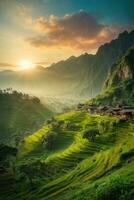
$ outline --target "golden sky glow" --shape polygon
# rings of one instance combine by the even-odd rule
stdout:
[[[103,6],[99,0],[97,4],[91,0],[86,1],[78,0],[79,4],[71,4],[72,0],[68,0],[70,3],[66,9],[64,3],[59,5],[59,1],[45,0],[40,1],[34,0],[4,0],[0,2],[0,67],[6,67],[5,63],[7,64],[7,68],[12,66],[17,67],[18,63],[18,60],[22,60],[26,58],[36,64],[41,63],[45,67],[61,60],[63,60],[73,55],[77,56],[86,52],[91,53],[95,53],[100,45],[110,41],[118,36],[117,35],[125,29],[131,29],[130,23],[128,23],[130,19],[124,18],[125,14],[123,8],[120,6],[127,6],[124,0],[119,3],[119,9],[116,14],[117,5],[115,3],[115,9],[113,1],[106,1]],[[128,20],[125,26],[120,24],[123,22],[118,22],[117,24],[113,23],[115,16],[117,21],[122,20]],[[99,17],[93,13],[98,9],[98,13],[103,11],[104,17]],[[107,17],[107,10],[112,7],[108,4],[112,5],[115,10],[114,14],[109,10]],[[131,13],[131,6],[128,13]],[[89,12],[91,8],[93,12]],[[119,18],[121,14],[123,18]],[[106,5],[107,9],[105,9]]]
[[[19,64],[20,69],[25,69],[23,70],[32,69],[36,67],[37,66],[33,63],[31,63],[33,62],[27,59],[24,59],[20,61]]]

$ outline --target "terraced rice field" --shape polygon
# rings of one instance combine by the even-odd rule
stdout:
[[[40,161],[50,167],[49,174],[48,176],[41,180],[40,185],[32,189],[27,188],[23,189],[16,194],[9,190],[7,199],[22,200],[65,200],[77,199],[77,195],[74,197],[73,195],[81,192],[86,190],[91,187],[99,181],[105,182],[109,176],[114,176],[117,172],[122,174],[131,169],[131,173],[134,172],[133,164],[134,166],[133,160],[130,160],[128,165],[126,165],[126,161],[124,161],[124,165],[119,166],[121,154],[128,152],[134,149],[134,126],[132,122],[119,122],[119,119],[114,117],[93,115],[89,115],[89,113],[83,112],[70,112],[56,117],[56,121],[67,121],[71,123],[77,127],[77,130],[64,129],[60,127],[57,130],[58,134],[58,138],[57,142],[56,149],[47,152],[42,148],[41,139],[44,134],[49,130],[49,126],[47,124],[40,130],[28,137],[24,139],[23,145],[22,143],[18,155],[18,163],[25,162],[32,158],[33,160],[38,158]],[[101,133],[99,137],[98,135],[93,141],[91,140],[83,139],[82,136],[83,131],[87,129],[87,127],[99,129]],[[0,195],[7,192],[3,188],[3,191],[0,190]],[[8,182],[8,177],[5,177],[4,182]],[[52,170],[51,172],[51,166],[54,166],[55,172]],[[84,199],[80,194],[78,199]],[[88,199],[94,200],[89,195]],[[9,183],[10,186],[10,180]]]

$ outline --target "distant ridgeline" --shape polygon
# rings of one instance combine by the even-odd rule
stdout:
[[[86,53],[78,57],[72,56],[66,60],[58,62],[53,64],[49,67],[45,68],[41,67],[41,66],[27,72],[25,70],[21,71],[4,71],[0,73],[0,85],[4,88],[8,87],[12,87],[18,90],[24,91],[28,94],[31,90],[33,94],[40,96],[48,96],[77,97],[85,99],[94,96],[100,92],[108,74],[110,68],[116,61],[122,57],[125,53],[134,43],[134,30],[129,33],[126,31],[118,35],[117,39],[113,40],[109,43],[107,43],[101,46],[100,47],[95,55],[88,54]]]
[[[129,49],[125,55],[118,61],[114,64],[113,65],[105,82],[104,88],[102,93],[92,100],[92,102],[99,104],[116,104],[114,105],[121,104],[134,104],[134,45],[133,47]]]
[[[5,90],[0,90],[0,141],[3,142],[9,142],[11,145],[13,142],[17,144],[21,138],[22,137],[27,134],[38,128],[39,128],[40,124],[41,126],[47,118],[53,115],[52,110],[51,112],[48,108],[41,104],[40,100],[36,97],[32,97],[26,94],[24,94],[20,92],[14,91],[10,88]]]

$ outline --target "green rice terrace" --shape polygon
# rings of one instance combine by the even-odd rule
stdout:
[[[130,200],[134,200],[134,126],[133,119],[127,120],[122,120],[116,117],[105,115],[89,114],[89,112],[83,111],[72,111],[57,116],[47,121],[41,129],[34,133],[24,138],[21,142],[18,148],[17,156],[10,158],[10,170],[1,174],[0,177],[0,200]],[[95,134],[90,134],[93,129]]]

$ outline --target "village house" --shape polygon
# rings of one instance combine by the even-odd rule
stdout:
[[[79,103],[77,107],[78,110],[82,110],[83,109],[85,105],[81,103]]]
[[[93,113],[97,112],[97,106],[94,104],[90,105],[88,107],[88,112]]]
[[[132,117],[134,113],[134,106],[119,106],[115,108],[113,108],[113,115],[116,115],[123,118],[127,119],[132,118]]]
[[[127,118],[132,118],[134,113],[134,107],[132,106],[122,106],[122,108],[120,112],[120,115],[123,117],[129,119]]]
[[[106,105],[104,106],[102,105],[97,108],[98,113],[103,113],[107,112],[110,108],[111,107]]]
[[[78,103],[77,109],[79,110],[83,110],[87,111],[91,114],[97,113],[100,114],[108,114],[112,116],[112,115],[117,116],[121,118],[126,119],[132,118],[132,117],[134,113],[134,106],[122,105],[118,105],[117,107],[113,107],[109,105],[99,105],[99,106],[95,104],[89,105],[80,103],[79,105]]]

